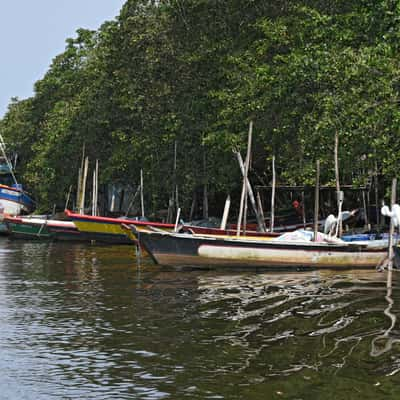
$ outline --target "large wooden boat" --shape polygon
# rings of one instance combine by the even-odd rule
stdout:
[[[263,267],[272,268],[276,267],[295,268],[364,268],[375,267],[382,263],[387,256],[387,243],[383,241],[355,242],[346,242],[339,240],[331,243],[325,242],[278,240],[269,240],[265,238],[235,237],[223,237],[182,233],[175,233],[151,229],[143,229],[133,226],[132,230],[137,237],[140,244],[150,255],[156,263],[169,266],[190,266]]]

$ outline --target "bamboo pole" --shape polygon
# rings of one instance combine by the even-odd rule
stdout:
[[[256,216],[257,221],[259,229],[262,233],[266,231],[265,227],[265,223],[257,207],[255,199],[253,190],[249,180],[247,176],[246,182],[247,186],[247,190],[251,205]],[[237,151],[236,153],[240,168],[243,178],[245,174],[245,168],[243,160],[241,154]]]
[[[342,222],[341,209],[341,205],[343,202],[343,198],[341,197],[340,190],[339,169],[338,153],[339,145],[339,135],[338,131],[336,131],[335,136],[334,158],[335,164],[335,171],[336,189],[337,203],[338,213],[337,232],[337,236],[340,237],[342,236]]]
[[[302,215],[303,227],[305,230],[306,225],[306,221],[305,208],[305,198],[304,191],[302,191],[301,194],[302,211]]]
[[[82,154],[81,165],[78,171],[78,177],[77,190],[76,203],[78,208],[78,210],[81,203],[82,189],[83,172],[84,168],[85,156],[85,142],[82,147]]]
[[[141,214],[144,219],[145,214],[144,205],[144,199],[143,182],[143,171],[141,168],[140,173],[140,183],[141,207]]]
[[[66,201],[64,209],[65,211],[68,207],[68,202],[69,204],[70,197],[72,190],[72,185],[70,185],[69,189],[67,194]]]
[[[393,264],[393,257],[394,253],[393,250],[394,238],[393,240],[394,232],[394,227],[393,218],[391,218],[390,221],[389,241],[388,246],[388,262],[387,264],[388,270],[392,270]],[[393,210],[393,207],[396,202],[397,180],[397,178],[393,178],[392,182],[391,201],[391,210]]]
[[[312,240],[317,241],[318,228],[318,224],[319,204],[319,189],[320,169],[320,162],[321,161],[317,160],[316,165],[316,177],[315,190],[314,211],[314,236]]]
[[[367,206],[366,197],[365,191],[363,189],[362,194],[363,205],[364,213],[364,228],[367,228],[369,226],[369,222]]]
[[[244,207],[244,203],[246,195],[246,187],[247,189],[246,181],[248,173],[250,161],[251,144],[252,140],[253,121],[250,121],[249,125],[248,138],[247,152],[245,164],[245,172],[243,178],[242,190],[241,195],[239,211],[239,214],[237,226],[237,236],[240,236],[241,225],[242,221]]]
[[[275,155],[273,155],[272,162],[272,172],[273,176],[272,181],[271,203],[271,210],[270,227],[270,231],[273,232],[274,230],[275,204],[275,200],[276,180],[275,161]]]
[[[375,164],[375,198],[376,216],[376,222],[378,226],[380,226],[381,220],[380,216],[379,203],[379,186],[378,177],[378,169],[376,161]]]
[[[257,198],[258,210],[262,224],[263,228],[263,232],[265,232],[267,231],[266,227],[265,220],[262,203],[259,191],[257,191]]]
[[[93,174],[92,189],[92,216],[93,216],[97,215],[95,213],[95,193],[96,187],[95,189],[96,183],[96,172],[97,171],[93,170]]]
[[[98,204],[98,200],[99,186],[98,181],[99,183],[99,160],[96,160],[96,186],[95,211],[95,215],[99,215]]]
[[[178,208],[176,218],[174,229],[175,234],[176,233],[178,229],[177,230],[178,226],[180,217],[181,209],[182,208]]]
[[[225,230],[226,228],[227,221],[231,202],[230,195],[228,195],[226,199],[225,205],[224,208],[223,215],[220,227],[221,230]]]
[[[89,164],[89,160],[87,156],[85,159],[83,171],[82,180],[81,195],[79,208],[79,212],[80,214],[84,214],[84,209],[86,190],[86,185],[88,170]]]

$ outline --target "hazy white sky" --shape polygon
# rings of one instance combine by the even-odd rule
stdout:
[[[45,74],[53,58],[64,50],[66,38],[75,37],[75,33],[78,28],[97,29],[104,21],[115,19],[126,0],[0,0],[0,118],[5,114],[10,98],[15,96],[21,99],[29,97],[33,94],[33,84]]]

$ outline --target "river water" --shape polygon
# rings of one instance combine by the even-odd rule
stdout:
[[[400,399],[400,334],[398,317],[400,309],[399,271],[390,276],[385,272],[367,271],[316,271],[295,273],[244,271],[178,271],[155,266],[149,259],[136,260],[133,247],[15,241],[0,238],[0,399],[300,399]]]

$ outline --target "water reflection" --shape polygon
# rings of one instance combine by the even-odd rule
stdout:
[[[133,247],[117,247],[0,241],[0,316],[2,323],[0,334],[0,366],[4,372],[0,378],[0,387],[5,388],[5,398],[48,399],[59,398],[112,399],[197,399],[332,398],[349,398],[358,391],[376,399],[392,398],[399,393],[400,363],[399,332],[396,319],[399,303],[398,276],[395,271],[391,276],[373,271],[277,273],[226,271],[180,271],[160,269],[144,257],[138,265]]]

